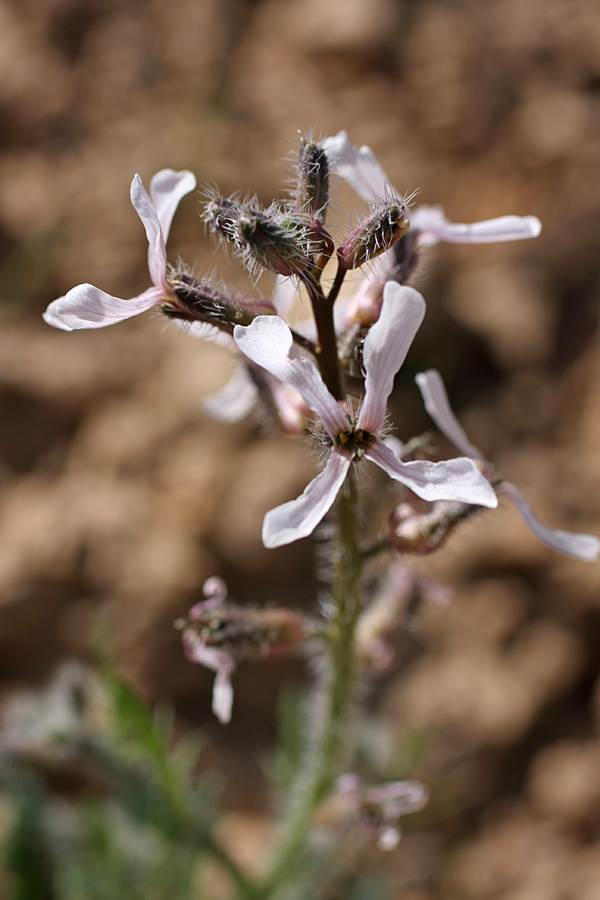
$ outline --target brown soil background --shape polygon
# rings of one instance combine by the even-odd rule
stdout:
[[[119,296],[133,296],[147,285],[145,237],[127,196],[134,171],[147,181],[160,167],[191,168],[200,181],[256,193],[266,202],[280,193],[290,167],[275,165],[295,147],[296,129],[330,135],[345,127],[355,144],[369,143],[399,190],[420,189],[420,202],[441,203],[454,221],[472,221],[508,213],[537,214],[545,227],[538,241],[485,247],[441,247],[430,255],[416,282],[428,301],[429,314],[398,390],[400,437],[429,427],[410,374],[431,364],[441,368],[469,433],[551,526],[600,533],[600,373],[598,328],[600,219],[600,6],[596,0],[405,0],[0,0],[0,672],[3,694],[45,680],[63,658],[90,659],[90,636],[99,617],[110,623],[122,672],[148,699],[172,699],[186,727],[203,724],[230,786],[225,797],[239,812],[229,834],[239,853],[251,851],[269,812],[263,763],[274,732],[273,711],[280,683],[299,674],[289,663],[246,666],[237,676],[234,724],[220,730],[209,715],[211,675],[184,662],[172,624],[197,599],[204,577],[222,573],[239,601],[311,604],[309,545],[268,552],[260,546],[262,513],[301,489],[314,463],[303,447],[248,422],[226,429],[200,414],[199,398],[224,382],[229,361],[218,348],[194,341],[151,315],[99,332],[61,333],[44,325],[39,316],[49,301],[85,280]],[[399,676],[371,688],[370,703],[398,743],[408,726],[425,726],[432,736],[417,774],[434,787],[432,807],[392,855],[371,859],[402,900],[456,897],[477,900],[598,900],[600,896],[600,568],[554,555],[536,541],[504,503],[502,511],[470,524],[435,560],[435,574],[457,591],[452,607],[428,606],[414,630],[412,661]],[[218,272],[247,291],[245,276],[212,251],[199,221],[197,197],[183,201],[170,238],[170,255]]]

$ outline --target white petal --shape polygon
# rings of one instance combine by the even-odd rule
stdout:
[[[517,216],[511,215],[469,224],[452,223],[447,220],[440,207],[420,206],[410,214],[411,227],[420,231],[419,241],[420,245],[433,245],[440,240],[455,243],[481,243],[498,242],[527,239],[539,236],[542,227],[539,219],[534,216]]]
[[[384,288],[382,309],[378,320],[370,329],[364,342],[363,359],[366,372],[365,395],[357,426],[376,435],[384,423],[388,398],[393,388],[394,376],[404,362],[407,353],[425,314],[425,303],[421,295],[414,289],[394,282],[387,282]]]
[[[220,670],[216,675],[213,687],[212,705],[212,709],[215,715],[221,724],[228,724],[231,720],[233,700],[234,695],[231,680],[231,672]]]
[[[236,326],[234,330],[234,338],[239,348],[249,359],[269,372],[275,377],[296,389],[311,410],[318,415],[332,439],[349,428],[348,420],[335,400],[326,387],[315,365],[308,359],[290,359],[289,355],[293,342],[292,334],[283,320],[275,316],[259,316],[248,326]]]
[[[132,181],[130,192],[131,202],[139,216],[145,229],[148,241],[148,266],[153,285],[163,288],[166,284],[167,261],[165,241],[156,209],[150,197],[143,186],[140,176],[136,174]]]
[[[337,171],[354,189],[361,197],[369,203],[379,200],[383,200],[395,193],[378,161],[369,146],[363,146],[358,149],[349,141],[345,130],[332,137],[325,139],[322,145],[328,158],[331,168]]]
[[[466,456],[485,462],[484,457],[478,449],[470,443],[465,432],[452,411],[442,378],[437,370],[428,370],[415,376],[415,380],[421,392],[424,402],[427,411],[442,433]]]
[[[60,311],[65,298],[61,297],[51,302],[46,309],[42,316],[46,323],[56,328],[67,331],[72,331],[73,329],[69,326],[65,324],[60,316]]]
[[[494,508],[499,504],[495,492],[472,460],[462,457],[442,462],[414,461],[404,463],[398,460],[390,448],[380,441],[366,445],[365,456],[379,466],[391,477],[401,482],[416,494],[426,500],[452,500]]]
[[[377,833],[377,846],[381,851],[388,852],[394,850],[398,845],[401,838],[401,834],[398,828],[390,826],[382,826]]]
[[[499,493],[504,493],[511,497],[528,527],[545,545],[556,551],[579,559],[583,561],[593,562],[598,559],[600,552],[600,542],[595,536],[587,534],[567,532],[548,528],[541,523],[516,486],[508,482],[502,482],[498,489]]]
[[[150,183],[150,196],[158,217],[164,242],[167,242],[173,217],[182,198],[196,188],[196,179],[193,173],[187,170],[177,171],[170,169],[163,169],[154,175]]]
[[[385,817],[389,820],[396,820],[405,815],[421,810],[429,800],[429,791],[422,783],[414,780],[404,780],[406,781],[389,782],[382,784],[368,790],[367,795],[368,801],[382,807]]]
[[[298,281],[295,277],[276,275],[273,297],[273,301],[277,314],[284,318],[288,315],[298,291]]]
[[[159,303],[163,295],[160,290],[153,288],[134,298],[126,300],[114,297],[89,284],[81,284],[72,289],[63,297],[51,304],[52,309],[49,324],[55,325],[55,320],[60,320],[65,330],[101,328],[129,318],[145,311]]]
[[[237,355],[237,348],[233,340],[232,336],[221,330],[215,326],[205,322],[201,322],[197,321],[191,322],[179,319],[172,319],[171,322],[181,331],[193,337],[198,340],[203,340],[224,347]]]
[[[202,400],[202,408],[210,416],[217,421],[225,423],[232,423],[240,421],[250,413],[256,402],[258,391],[256,386],[250,377],[245,366],[236,366],[231,378],[222,389],[209,395]]]
[[[351,456],[339,448],[335,448],[330,455],[324,470],[311,481],[303,493],[296,499],[280,505],[266,514],[263,525],[262,536],[265,547],[274,548],[285,545],[311,534],[332,506],[347,474],[351,461]]]

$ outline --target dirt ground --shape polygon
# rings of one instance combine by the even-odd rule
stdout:
[[[255,419],[227,428],[202,415],[200,399],[225,381],[230,360],[220,348],[199,342],[150,314],[99,332],[60,333],[43,324],[40,315],[49,301],[86,280],[124,298],[147,287],[146,240],[127,193],[135,171],[146,183],[160,167],[190,168],[201,182],[256,193],[266,202],[282,194],[298,129],[324,135],[346,128],[353,143],[371,145],[396,187],[442,206],[454,221],[468,222],[509,213],[538,215],[544,224],[540,239],[516,244],[435,248],[414,281],[428,302],[428,317],[397,390],[399,437],[430,427],[411,382],[412,373],[434,365],[442,371],[468,433],[551,526],[600,534],[600,336],[598,332],[600,217],[600,3],[591,0],[202,0],[0,0],[0,690],[8,698],[19,686],[42,683],[65,657],[89,660],[96,622],[109,622],[122,672],[149,699],[173,700],[186,727],[202,724],[231,786],[225,794],[240,818],[232,818],[231,839],[243,845],[269,815],[262,761],[273,735],[273,712],[280,684],[301,677],[298,665],[266,663],[240,670],[233,724],[220,729],[210,714],[211,675],[185,662],[172,621],[189,610],[206,576],[221,573],[239,601],[311,605],[314,586],[305,579],[312,557],[309,542],[269,552],[259,542],[262,514],[303,488],[314,461],[302,445],[265,431]],[[554,555],[531,536],[512,508],[470,522],[432,562],[436,576],[456,591],[453,605],[428,605],[414,627],[410,660],[397,675],[369,688],[370,703],[399,746],[413,728],[430,734],[417,775],[432,786],[433,801],[393,854],[368,860],[402,900],[600,900],[600,567]],[[249,282],[207,241],[194,195],[182,203],[169,241],[170,256],[217,272],[244,291]]]

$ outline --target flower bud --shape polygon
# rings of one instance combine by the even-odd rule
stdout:
[[[402,561],[396,560],[388,569],[377,585],[370,602],[362,612],[357,623],[355,642],[357,657],[375,673],[382,674],[390,671],[401,659],[406,639],[424,601],[431,600],[446,605],[452,600],[452,591],[428,576],[407,565]]]
[[[337,251],[340,266],[347,270],[362,266],[366,262],[378,256],[390,248],[405,234],[409,227],[409,221],[406,216],[407,210],[406,204],[398,198],[376,208],[350,235]]]
[[[324,226],[329,196],[329,169],[327,155],[323,149],[318,143],[301,138],[301,146],[299,151],[297,185],[295,210],[300,214],[304,215],[310,221],[315,220]]]
[[[216,196],[206,205],[203,217],[204,221],[208,224],[212,231],[217,233],[227,240],[234,241],[237,220],[239,216],[239,212],[241,205],[238,200],[231,198],[225,198],[221,196]]]
[[[265,299],[251,299],[230,297],[217,290],[206,280],[198,280],[186,273],[177,273],[169,278],[175,294],[174,302],[162,305],[162,311],[170,318],[175,318],[187,321],[197,321],[204,322],[232,335],[235,325],[249,325],[257,315],[274,315],[276,311],[272,303]]]
[[[391,546],[399,552],[420,555],[426,555],[440,548],[459,524],[481,510],[481,507],[457,501],[439,500],[427,504],[424,511],[417,510],[409,503],[405,502],[396,507],[390,515],[388,539]]]
[[[298,239],[301,235],[300,229],[283,227],[273,217],[262,211],[246,207],[240,214],[236,228],[236,241],[242,249],[244,258],[253,269],[253,264],[283,276],[289,276],[303,272],[310,264],[309,258],[304,252],[302,244]]]

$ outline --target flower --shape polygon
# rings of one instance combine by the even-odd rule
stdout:
[[[452,411],[442,379],[438,371],[429,370],[416,376],[416,380],[422,395],[428,413],[442,432],[462,453],[479,462],[490,481],[494,478],[494,470],[492,465],[468,439],[466,434]],[[597,560],[600,553],[600,542],[595,536],[552,529],[543,525],[539,520],[516,486],[501,479],[495,486],[496,493],[505,494],[512,499],[526,524],[539,540],[555,551],[586,561],[592,562]]]
[[[283,504],[267,513],[263,526],[263,544],[269,548],[278,547],[310,535],[333,504],[353,461],[366,457],[423,499],[454,499],[495,508],[497,499],[493,490],[472,461],[461,458],[439,463],[424,461],[401,462],[380,438],[384,425],[388,397],[392,390],[394,377],[402,364],[424,315],[425,302],[417,290],[391,282],[385,285],[381,317],[369,331],[364,343],[365,395],[357,417],[348,415],[329,392],[313,362],[305,358],[289,358],[293,340],[289,329],[280,317],[258,317],[248,326],[236,326],[233,337],[241,351],[254,363],[264,368],[274,377],[296,389],[308,406],[321,420],[331,447],[324,469],[297,499]]]
[[[174,302],[175,294],[167,275],[166,243],[174,214],[182,198],[196,187],[196,179],[192,172],[165,169],[158,172],[151,180],[149,195],[144,188],[140,176],[136,174],[133,179],[130,191],[131,201],[145,228],[148,240],[148,266],[153,285],[141,294],[128,300],[116,298],[89,284],[81,284],[72,289],[64,296],[52,302],[45,311],[43,318],[48,324],[66,331],[87,328],[99,328],[124,320],[165,302]]]
[[[407,211],[410,228],[408,234],[391,249],[371,261],[365,278],[347,304],[344,314],[344,323],[348,329],[354,325],[369,325],[376,321],[381,307],[383,284],[392,279],[405,284],[417,261],[419,251],[422,247],[435,245],[439,240],[456,243],[482,243],[515,240],[537,237],[541,230],[541,223],[536,216],[506,216],[470,224],[449,223],[440,207],[420,206],[411,212]],[[351,144],[344,130],[323,142],[332,169],[337,171],[368,204],[379,204],[385,199],[398,196],[371,149],[365,145],[358,149]]]
[[[393,850],[397,845],[401,836],[399,820],[404,816],[421,810],[427,802],[429,794],[427,788],[420,782],[413,780],[387,782],[371,787],[365,785],[360,777],[353,773],[348,773],[338,778],[335,790],[319,810],[317,819],[322,825],[357,828],[368,837],[374,838],[379,849],[385,851]]]
[[[316,632],[313,623],[300,614],[286,608],[253,609],[239,606],[229,600],[226,583],[216,575],[205,581],[202,589],[205,599],[192,607],[187,618],[175,623],[182,631],[182,639],[185,656],[192,662],[201,664],[216,673],[213,689],[212,710],[222,724],[230,722],[234,695],[232,678],[238,663],[244,660],[262,659],[280,657],[296,651]]]
[[[541,223],[536,216],[504,216],[467,225],[449,222],[439,207],[421,206],[409,214],[411,229],[419,232],[419,242],[422,247],[432,245],[441,240],[456,243],[482,243],[525,239],[537,237],[541,230]],[[355,190],[367,203],[380,202],[387,197],[398,196],[369,146],[363,146],[358,149],[350,142],[344,130],[336,135],[324,141],[323,145],[331,165]]]

